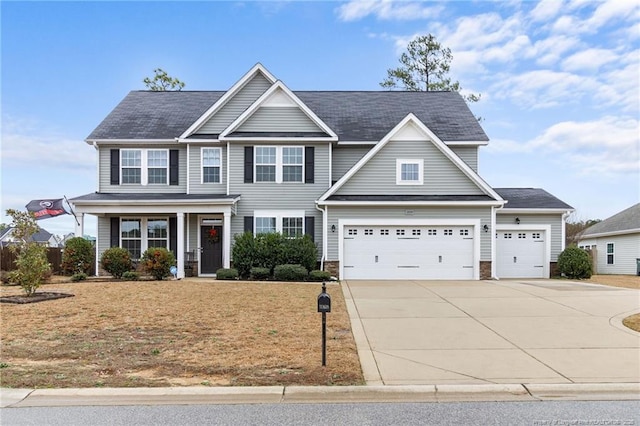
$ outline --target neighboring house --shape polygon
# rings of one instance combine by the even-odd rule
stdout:
[[[466,279],[549,276],[564,245],[564,223],[572,207],[540,189],[492,188],[478,175],[478,150],[489,140],[461,96],[454,92],[340,91],[292,91],[258,63],[227,91],[130,92],[85,140],[96,149],[99,179],[96,192],[70,199],[80,221],[75,233],[82,236],[85,213],[98,216],[98,258],[110,246],[126,247],[136,259],[147,247],[163,246],[176,252],[179,277],[184,276],[184,263],[196,264],[197,275],[213,276],[218,268],[231,266],[233,237],[243,231],[310,235],[318,245],[320,266],[345,279]]]
[[[58,241],[57,237],[44,229],[40,228],[38,232],[34,234],[31,238],[31,240],[40,243],[49,247],[58,247]],[[0,235],[0,245],[5,246],[9,245],[15,242],[15,238],[13,237],[13,233],[14,227],[10,226],[3,231]]]
[[[591,251],[594,261],[594,273],[601,274],[611,274],[640,275],[640,202],[586,229],[578,241],[578,246]]]

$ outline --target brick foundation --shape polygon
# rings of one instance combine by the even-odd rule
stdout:
[[[558,273],[557,262],[550,262],[550,270],[549,268],[550,273],[550,277],[556,277],[560,275],[559,271]]]
[[[325,261],[324,264],[324,270],[330,272],[333,277],[339,278],[339,261]]]
[[[492,279],[491,269],[492,267],[492,262],[490,261],[480,261],[480,278],[481,280]]]

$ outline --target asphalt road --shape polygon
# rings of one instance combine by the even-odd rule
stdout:
[[[8,408],[0,409],[0,422],[3,426],[14,425],[193,425],[355,425],[518,425],[544,426],[567,425],[640,425],[640,401],[545,401],[539,402],[428,403],[292,404],[269,404],[162,406],[115,406]]]

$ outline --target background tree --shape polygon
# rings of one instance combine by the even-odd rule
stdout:
[[[143,82],[149,90],[154,91],[180,91],[185,85],[185,83],[176,78],[173,78],[167,74],[164,70],[158,68],[154,70],[154,76],[152,79],[148,77],[144,78]]]
[[[402,53],[399,60],[401,66],[387,70],[387,78],[380,83],[382,87],[390,90],[400,88],[410,91],[454,91],[459,93],[462,89],[458,81],[452,81],[449,75],[451,61],[453,57],[449,48],[444,48],[431,33],[425,36],[418,36],[408,43],[406,52]],[[467,102],[476,102],[481,98],[480,94],[462,95]]]
[[[40,230],[33,212],[23,212],[12,209],[8,209],[5,213],[12,218],[12,226],[14,226],[12,236],[15,242],[9,246],[9,249],[17,255],[15,262],[18,268],[10,273],[9,280],[18,284],[22,287],[27,296],[33,295],[45,279],[51,272],[51,266],[48,262],[47,255],[47,247],[34,241],[31,237]]]
[[[587,228],[601,221],[600,219],[591,219],[587,220],[571,219],[571,218],[566,222],[565,237],[565,244],[567,247],[573,244],[577,244],[579,239],[582,237]]]

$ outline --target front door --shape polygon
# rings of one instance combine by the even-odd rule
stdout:
[[[215,274],[218,269],[222,268],[222,253],[223,249],[222,232],[222,226],[210,225],[201,225],[201,247],[202,247],[200,255],[200,274]]]

